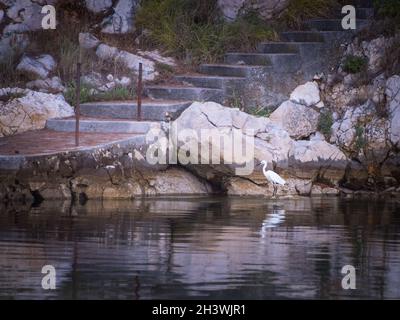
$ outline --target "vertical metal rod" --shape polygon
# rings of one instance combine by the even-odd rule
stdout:
[[[137,94],[137,120],[140,121],[142,120],[142,83],[143,71],[143,67],[142,63],[139,63],[139,73],[138,77]]]
[[[81,64],[79,61],[77,64],[76,84],[76,97],[75,116],[76,120],[75,137],[75,142],[76,146],[79,146],[80,140],[80,102],[81,84],[81,80],[80,82],[81,76]]]

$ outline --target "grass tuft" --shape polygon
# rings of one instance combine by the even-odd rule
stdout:
[[[287,8],[282,15],[280,19],[288,27],[297,29],[302,27],[304,21],[314,18],[322,18],[331,16],[332,11],[338,8],[338,2],[334,0],[291,0]]]
[[[83,103],[101,101],[118,101],[131,100],[135,99],[136,95],[136,90],[132,87],[126,87],[118,86],[106,92],[95,92],[93,88],[82,83],[80,93],[80,102]],[[67,87],[64,97],[69,104],[75,106],[76,104],[76,87],[75,83],[71,82]]]
[[[345,59],[343,63],[343,70],[348,73],[355,74],[360,72],[364,70],[367,66],[367,62],[366,58],[357,56],[350,55],[345,57]]]

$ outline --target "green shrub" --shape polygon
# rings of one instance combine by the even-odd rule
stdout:
[[[345,72],[353,74],[358,73],[365,69],[367,65],[367,61],[366,58],[357,56],[349,55],[351,56],[346,56],[343,65],[343,69]]]
[[[375,0],[374,2],[374,6],[378,14],[378,16],[388,18],[393,18],[399,20],[400,18],[400,1],[398,0]]]
[[[270,117],[270,116],[274,110],[275,109],[271,107],[261,106],[255,106],[257,107],[250,108],[249,113],[255,116],[260,117]]]
[[[358,124],[355,129],[356,131],[355,136],[355,147],[357,151],[358,152],[359,152],[365,148],[367,142],[365,136],[365,131],[363,126],[359,124]]]
[[[217,0],[211,0],[199,1],[195,0],[149,0],[143,3],[136,17],[136,24],[138,28],[149,31],[143,44],[153,47],[160,47],[168,54],[172,55],[184,61],[188,64],[197,64],[201,62],[214,62],[220,59],[226,51],[235,49],[245,51],[254,49],[259,42],[265,40],[276,39],[276,33],[254,13],[249,13],[230,23],[223,21],[218,13]]]
[[[16,99],[20,98],[24,96],[24,94],[20,93],[12,93],[2,96],[0,96],[0,102],[8,102],[13,100]]]
[[[85,85],[81,85],[80,96],[80,102],[83,103],[99,101],[113,101],[134,100],[136,96],[135,88],[131,87],[128,88],[120,86],[117,86],[109,91],[105,92],[101,92],[95,93],[93,89],[89,86]],[[76,87],[75,83],[70,83],[67,87],[64,97],[69,104],[75,106],[76,104]]]
[[[325,111],[320,114],[319,122],[318,125],[318,129],[325,137],[329,138],[331,135],[331,130],[333,123],[333,117],[331,112],[329,111]]]

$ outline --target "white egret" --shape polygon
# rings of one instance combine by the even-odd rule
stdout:
[[[275,197],[277,192],[278,186],[280,185],[284,186],[286,183],[286,181],[273,171],[269,170],[268,171],[266,170],[267,166],[267,163],[264,159],[262,162],[261,160],[261,165],[263,165],[263,173],[267,180],[272,183],[274,188],[273,197]]]

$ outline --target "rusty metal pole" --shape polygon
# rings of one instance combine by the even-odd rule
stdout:
[[[143,67],[142,63],[139,63],[139,73],[138,77],[137,94],[137,120],[140,121],[142,120],[142,93],[143,87],[142,89],[143,84],[142,83],[143,71]]]
[[[76,97],[75,116],[76,120],[75,137],[75,142],[76,146],[79,146],[80,140],[80,102],[81,84],[81,80],[80,82],[81,76],[81,64],[79,61],[77,64],[76,84]]]

